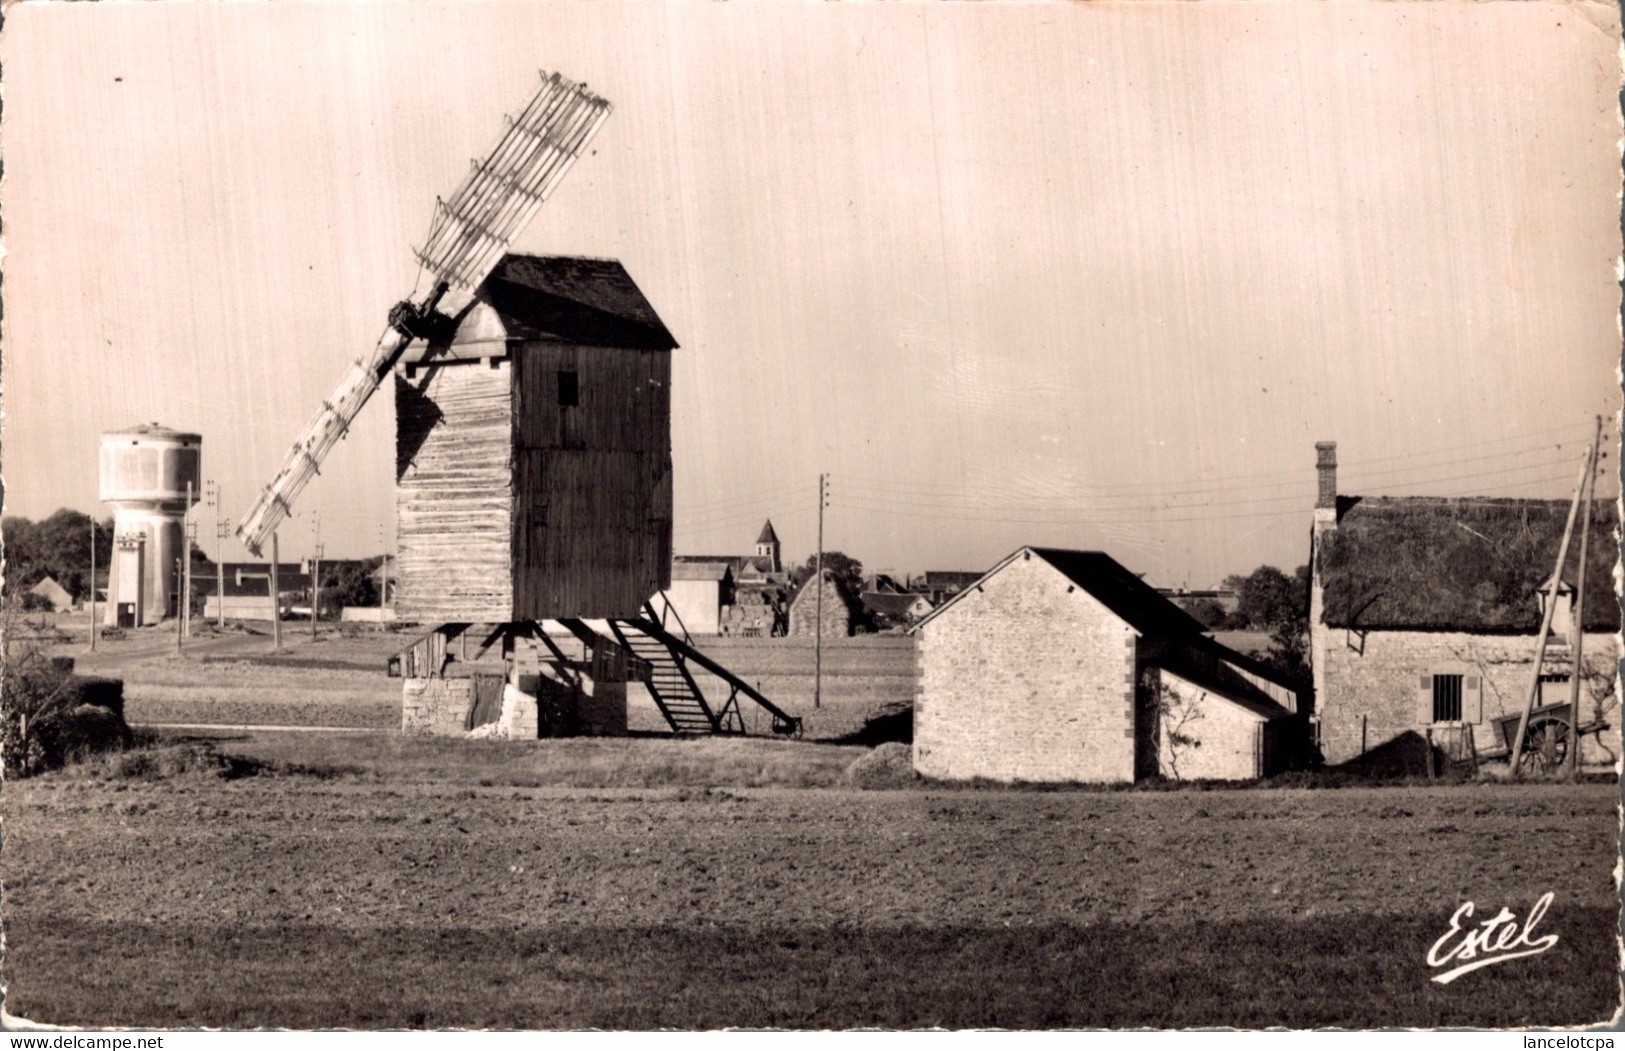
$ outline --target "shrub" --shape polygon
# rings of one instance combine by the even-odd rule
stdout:
[[[0,682],[0,710],[4,710],[0,738],[6,777],[28,777],[96,753],[126,747],[130,740],[130,731],[122,716],[122,682],[73,675],[63,663],[44,656],[36,647],[28,646],[8,652]]]
[[[878,789],[907,787],[919,779],[912,766],[912,748],[908,745],[896,742],[889,742],[878,746],[853,761],[844,772],[843,780],[846,784],[865,789]]]

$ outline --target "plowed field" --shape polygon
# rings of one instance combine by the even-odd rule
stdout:
[[[1609,1017],[1616,1003],[1616,791],[1608,785],[1132,792],[744,787],[784,762],[809,784],[833,784],[856,750],[778,742],[715,779],[734,787],[592,788],[587,773],[558,788],[546,785],[548,764],[609,762],[570,743],[487,744],[474,756],[461,741],[402,746],[384,737],[322,740],[320,763],[229,780],[207,774],[93,779],[71,771],[7,785],[3,796],[7,1009],[38,1021],[83,1025],[585,1027],[1378,1026],[1585,1024]],[[1556,898],[1540,929],[1561,937],[1553,951],[1479,970],[1444,987],[1433,983],[1423,957],[1465,899],[1486,918],[1505,905],[1521,916],[1547,890]],[[593,742],[591,749],[640,748],[636,761],[685,769],[692,742]],[[286,757],[308,746],[289,735],[222,743],[245,756]]]

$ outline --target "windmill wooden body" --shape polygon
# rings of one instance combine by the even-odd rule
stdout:
[[[405,677],[403,728],[426,732],[462,732],[485,727],[509,736],[625,730],[625,682],[641,683],[675,732],[743,732],[742,699],[767,709],[777,732],[795,732],[800,723],[691,646],[680,626],[661,622],[647,600],[668,586],[671,557],[670,355],[677,343],[622,266],[614,261],[507,254],[507,247],[598,131],[610,103],[554,73],[453,196],[440,203],[420,259],[430,290],[391,309],[388,326],[371,354],[357,360],[293,446],[282,469],[237,530],[255,554],[372,394],[392,373],[397,419],[398,613],[403,620],[439,625],[390,661],[390,672]],[[726,699],[706,698],[698,679],[722,684]]]

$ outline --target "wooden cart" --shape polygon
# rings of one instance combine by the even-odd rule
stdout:
[[[1570,705],[1565,703],[1537,706],[1531,711],[1519,770],[1526,774],[1539,774],[1561,768],[1566,759],[1571,743]],[[1477,753],[1480,759],[1510,758],[1522,713],[1516,713],[1491,720],[1496,740]],[[1605,721],[1598,720],[1578,726],[1580,738],[1610,728]]]

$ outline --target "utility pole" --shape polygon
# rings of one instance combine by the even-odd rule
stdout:
[[[1584,465],[1577,481],[1576,492],[1569,512],[1557,555],[1554,573],[1546,589],[1547,598],[1538,637],[1535,656],[1532,667],[1530,685],[1526,693],[1526,701],[1512,745],[1510,760],[1510,776],[1515,780],[1521,777],[1521,765],[1529,721],[1539,693],[1539,685],[1549,634],[1557,603],[1562,570],[1565,564],[1574,527],[1587,479],[1594,468],[1594,450],[1588,448]]]
[[[191,517],[193,505],[193,488],[192,483],[189,479],[186,486],[186,503],[183,518],[183,581],[180,599],[180,614],[185,635],[190,637],[190,605],[192,553],[196,538],[196,524]]]
[[[315,553],[313,561],[311,581],[311,636],[314,641],[317,637],[317,626],[320,595],[320,566],[324,551],[323,546],[319,541],[315,546]]]
[[[823,582],[824,510],[827,504],[828,475],[821,472],[819,480],[818,539],[813,582],[815,589],[815,676],[813,706],[817,710],[821,705],[821,657],[823,626],[822,613]]]
[[[380,548],[382,555],[381,572],[382,576],[379,594],[380,624],[384,618],[383,611],[386,605],[389,577],[389,554],[387,550],[384,526],[379,524]]]
[[[224,631],[225,626],[224,579],[222,556],[222,547],[229,525],[223,514],[223,503],[222,486],[218,483],[210,481],[211,493],[209,506],[214,507],[216,540],[215,555],[216,573],[217,627]]]
[[[182,618],[177,613],[176,622],[176,653],[180,655],[183,651],[183,635],[184,623]],[[176,590],[178,595],[182,585],[183,574],[182,567],[184,559],[177,559],[175,565],[175,574],[174,578]]]
[[[313,516],[313,554],[311,566],[309,598],[311,635],[313,642],[317,637],[317,621],[320,589],[319,582],[320,562],[322,554],[322,546],[320,538],[320,518],[318,509]]]
[[[93,514],[90,523],[90,579],[89,583],[90,597],[90,649],[93,653],[97,647],[96,600],[96,558],[97,524]]]
[[[1589,529],[1592,516],[1596,479],[1600,466],[1600,443],[1603,420],[1598,415],[1591,454],[1592,469],[1587,478],[1585,490],[1582,494],[1582,514],[1573,621],[1574,637],[1572,641],[1573,665],[1570,676],[1569,702],[1570,708],[1570,736],[1565,772],[1569,781],[1578,781],[1581,745],[1580,720],[1581,680],[1583,673],[1584,625]]]
[[[270,594],[273,632],[273,653],[281,653],[279,565],[278,531],[272,530],[271,538]]]

